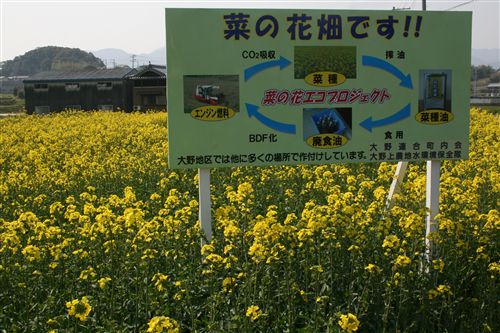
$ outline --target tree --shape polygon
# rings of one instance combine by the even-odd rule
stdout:
[[[499,83],[500,81],[500,70],[498,70],[490,76],[490,82],[493,83]]]
[[[488,65],[481,65],[479,66],[471,66],[471,81],[485,79],[483,78],[488,78],[497,71],[492,67]]]

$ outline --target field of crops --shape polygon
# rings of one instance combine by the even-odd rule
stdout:
[[[24,101],[11,94],[0,94],[0,114],[9,113],[19,113],[23,111],[24,107]],[[0,81],[0,85],[4,83]]]
[[[425,164],[411,164],[399,200],[390,211],[383,205],[396,165],[385,163],[371,164],[220,169],[212,171],[214,240],[201,248],[198,220],[197,179],[195,170],[176,172],[168,170],[166,114],[74,113],[0,119],[0,332],[380,332],[499,332],[500,286],[500,217],[498,213],[500,185],[499,115],[471,109],[471,151],[469,161],[442,162],[440,232],[432,236],[438,253],[430,263],[423,261],[425,225]]]

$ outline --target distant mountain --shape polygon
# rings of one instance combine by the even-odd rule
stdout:
[[[120,49],[110,48],[92,51],[93,54],[103,60],[107,67],[111,67],[115,66],[124,65],[132,66],[132,58],[133,54]],[[166,65],[166,50],[164,47],[156,50],[150,53],[135,54],[134,67],[137,67],[141,65],[146,65],[150,62],[157,65]]]
[[[126,65],[131,66],[131,55],[123,50],[114,48],[107,48],[96,51],[92,51],[92,54],[101,59],[105,63],[107,67],[113,67],[113,65]]]
[[[77,48],[72,48],[51,46],[37,48],[27,52],[23,55],[15,57],[14,59],[3,62],[0,72],[0,76],[19,76],[32,75],[43,71],[60,70],[78,70],[88,68],[102,68],[106,65],[92,54],[81,50]]]
[[[472,65],[478,66],[479,65],[488,65],[496,69],[500,69],[500,49],[472,49],[472,57],[471,59]]]

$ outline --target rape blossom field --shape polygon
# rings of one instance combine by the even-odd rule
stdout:
[[[429,263],[423,259],[425,230],[425,164],[412,162],[395,206],[386,210],[385,202],[396,165],[387,163],[367,164],[218,169],[212,170],[213,240],[201,248],[198,215],[197,171],[169,171],[166,113],[134,113],[74,112],[38,117],[0,119],[0,332],[416,332],[499,332],[500,286],[500,217],[499,213],[500,171],[499,115],[471,109],[470,160],[441,163],[441,210],[438,234],[431,235],[438,251]]]

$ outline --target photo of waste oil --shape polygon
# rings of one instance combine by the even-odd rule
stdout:
[[[351,130],[352,108],[308,108],[303,110],[303,132],[304,140],[307,140],[311,136],[323,134],[334,134],[341,135],[351,140]]]

